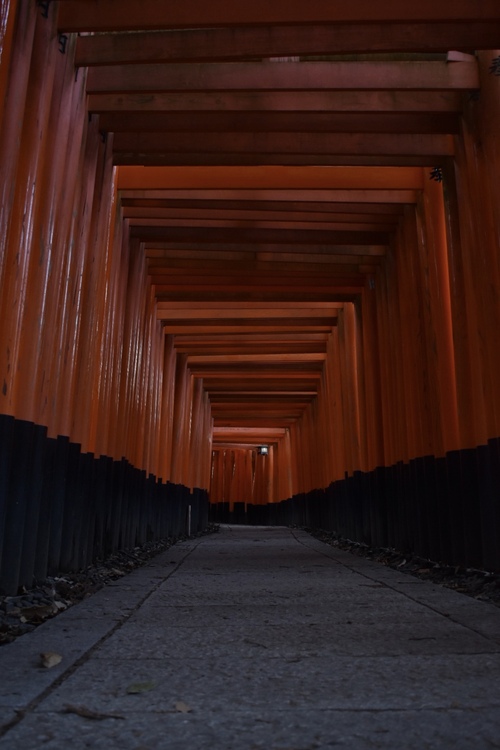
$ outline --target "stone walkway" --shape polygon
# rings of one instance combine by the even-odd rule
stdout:
[[[324,545],[301,531],[282,528],[222,527],[220,533],[179,543],[144,566],[0,650],[0,748],[31,750],[49,749],[192,750],[325,750],[330,748],[420,750],[500,748],[500,609]],[[40,652],[54,652],[62,656],[61,663],[49,669],[40,666]]]

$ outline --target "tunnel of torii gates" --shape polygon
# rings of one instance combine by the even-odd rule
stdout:
[[[385,0],[227,0],[163,2],[152,0],[0,0],[0,590],[11,593],[51,574],[78,569],[115,550],[204,529],[209,521],[302,525],[330,530],[351,539],[460,565],[500,571],[500,6],[499,0],[420,0],[414,3]]]

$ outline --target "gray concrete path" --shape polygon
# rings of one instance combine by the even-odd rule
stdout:
[[[0,749],[25,750],[45,748],[145,750],[172,749],[319,750],[335,748],[462,749],[500,748],[500,609],[327,546],[300,531],[281,528],[223,527],[220,533],[178,544],[145,566],[0,650],[0,714],[3,726]],[[62,662],[50,670],[39,666],[39,652],[61,653]]]

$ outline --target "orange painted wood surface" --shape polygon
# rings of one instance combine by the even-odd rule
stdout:
[[[175,64],[128,66],[110,66],[91,68],[88,73],[87,88],[89,94],[121,92],[134,93],[148,91],[211,91],[302,90],[378,90],[382,88],[386,90],[467,90],[479,88],[477,62],[473,58],[469,61],[453,62],[422,62],[418,61],[388,62],[268,62],[221,64],[200,64],[179,65]]]
[[[389,0],[380,0],[376,5],[367,0],[353,0],[347,5],[333,4],[327,0],[314,0],[307,5],[297,0],[276,0],[272,6],[263,0],[249,4],[242,0],[229,5],[223,0],[214,1],[208,5],[197,0],[186,0],[182,6],[163,5],[156,2],[144,3],[140,8],[130,1],[126,3],[121,0],[61,0],[59,11],[59,27],[67,31],[95,31],[160,28],[191,28],[241,25],[322,23],[400,21],[413,21],[417,22],[458,20],[463,22],[482,20],[499,20],[500,11],[495,0],[483,0],[479,6],[474,0],[441,0],[440,4],[427,0],[412,5],[396,6]]]
[[[0,0],[0,411],[47,427],[49,436],[66,435],[86,452],[127,460],[148,474],[192,488],[210,489],[212,502],[272,503],[362,471],[481,444],[500,435],[499,369],[500,205],[498,200],[500,96],[497,77],[489,69],[500,50],[481,48],[499,30],[498,2],[461,0],[395,6],[392,2],[242,4],[172,4],[66,0],[50,5],[47,19],[35,2]],[[65,55],[58,49],[58,30],[139,30],[139,34],[68,37]],[[337,22],[344,24],[345,36],[332,47]],[[443,183],[431,180],[431,169],[442,168]],[[298,61],[300,55],[318,55],[333,59]],[[258,445],[269,445],[268,456],[257,454]],[[170,37],[168,54],[158,46]]]
[[[446,22],[392,23],[342,24],[342,34],[334,26],[309,24],[305,26],[269,26],[174,30],[150,32],[122,33],[80,36],[77,43],[76,64],[84,66],[160,62],[192,62],[227,61],[295,55],[316,56],[343,54],[420,51],[426,53],[457,49],[464,50],[487,49],[498,42],[499,21],[482,22],[475,20],[465,24],[447,20]]]

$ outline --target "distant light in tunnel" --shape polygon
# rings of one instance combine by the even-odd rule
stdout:
[[[268,446],[259,446],[258,450],[258,454],[263,455],[268,455],[269,451],[269,450]]]

